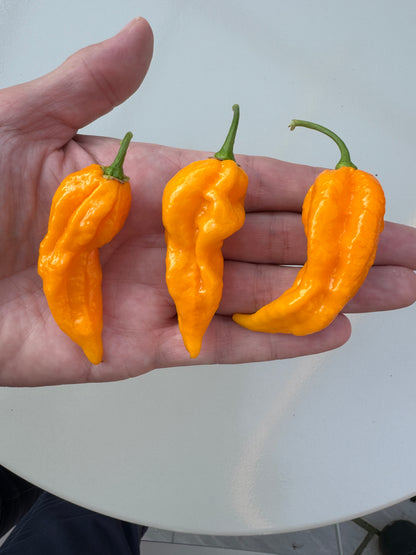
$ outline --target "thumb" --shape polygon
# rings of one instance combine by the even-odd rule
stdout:
[[[79,129],[105,114],[124,101],[138,89],[146,74],[151,61],[153,50],[153,36],[151,28],[145,19],[139,18],[133,20],[116,35],[100,43],[86,47],[72,55],[60,66],[47,75],[30,82],[1,91],[0,101],[7,105],[7,100],[3,96],[9,94],[13,99],[13,114],[8,117],[16,119],[16,127],[20,130],[25,126],[30,135],[49,140],[56,140],[62,144],[68,141]]]

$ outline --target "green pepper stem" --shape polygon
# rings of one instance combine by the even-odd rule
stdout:
[[[234,113],[230,128],[227,136],[223,145],[219,151],[214,155],[217,159],[222,161],[226,160],[230,160],[235,161],[233,150],[235,139],[239,121],[239,105],[235,104],[232,108]]]
[[[127,132],[120,144],[120,148],[114,161],[110,166],[102,166],[103,174],[106,177],[110,179],[115,179],[121,182],[129,181],[129,178],[124,175],[123,165],[128,147],[133,136],[132,132]]]
[[[307,121],[301,120],[292,120],[289,126],[290,129],[293,130],[297,127],[304,127],[316,130],[328,136],[333,139],[339,148],[341,155],[341,157],[338,163],[335,167],[335,169],[339,169],[341,167],[351,167],[355,169],[358,168],[351,162],[350,154],[345,144],[335,133],[324,127],[318,124]]]

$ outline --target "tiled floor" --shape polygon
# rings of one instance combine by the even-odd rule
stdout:
[[[224,548],[232,555],[232,549],[278,555],[379,555],[377,533],[387,524],[400,519],[409,520],[416,523],[416,503],[409,500],[392,507],[366,516],[362,518],[340,524],[338,537],[336,527],[330,526],[295,533],[259,536],[235,536],[231,537],[185,534],[152,528],[148,530],[143,538],[141,551],[142,555],[152,555],[157,552],[156,544],[160,542],[174,544],[178,546],[183,545],[206,546]],[[337,538],[341,538],[341,550]],[[0,538],[1,545],[5,538]]]
[[[409,500],[392,507],[369,515],[363,518],[339,524],[338,528],[342,551],[338,545],[337,531],[335,526],[329,526],[307,531],[285,534],[260,536],[247,536],[225,537],[177,533],[155,529],[149,529],[143,538],[142,545],[142,555],[146,555],[146,542],[167,542],[177,544],[231,548],[230,555],[232,555],[232,548],[236,549],[281,555],[338,555],[380,555],[378,548],[378,531],[391,522],[400,519],[409,520],[416,523],[416,503]]]

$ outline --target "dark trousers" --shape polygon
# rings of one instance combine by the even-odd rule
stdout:
[[[4,544],[0,548],[0,555],[138,555],[140,540],[147,528],[115,519],[96,513],[60,499],[46,492],[42,492],[28,512],[19,521]]]

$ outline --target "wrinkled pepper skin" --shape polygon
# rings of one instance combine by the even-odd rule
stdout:
[[[307,261],[298,274],[292,286],[279,297],[253,314],[236,314],[232,317],[237,323],[253,331],[291,334],[301,336],[314,333],[327,327],[337,316],[362,285],[375,258],[379,237],[384,225],[385,199],[381,185],[374,176],[347,163],[334,170],[324,170],[317,178],[305,197],[302,209],[302,219],[307,239]]]
[[[195,162],[180,171],[166,186],[163,198],[163,222],[165,227],[167,248],[166,263],[166,280],[169,292],[175,303],[177,310],[179,326],[185,345],[192,358],[198,357],[203,336],[219,305],[222,295],[224,262],[221,249],[225,239],[242,227],[245,218],[244,201],[248,180],[245,172],[230,160],[220,161],[214,158]]]
[[[93,164],[81,170],[71,174],[63,180],[53,196],[47,232],[39,247],[38,272],[43,281],[43,288],[51,313],[59,327],[77,344],[81,347],[91,363],[99,364],[103,357],[102,331],[103,325],[103,309],[101,285],[102,275],[98,249],[110,241],[123,227],[131,206],[131,188],[127,177],[119,172],[115,172],[119,178],[105,174],[105,170],[111,170],[112,166],[105,168],[97,164]],[[126,149],[131,137],[131,133],[122,149]]]
[[[228,151],[224,159],[214,158],[194,162],[179,171],[167,184],[164,191],[162,203],[162,214],[167,247],[166,262],[166,281],[169,292],[176,305],[179,327],[185,346],[192,358],[197,357],[200,351],[203,337],[219,305],[222,296],[224,260],[221,249],[225,239],[242,227],[245,219],[244,201],[248,183],[248,176],[236,163]],[[238,119],[238,108],[234,107],[237,119],[233,119],[235,130]]]

